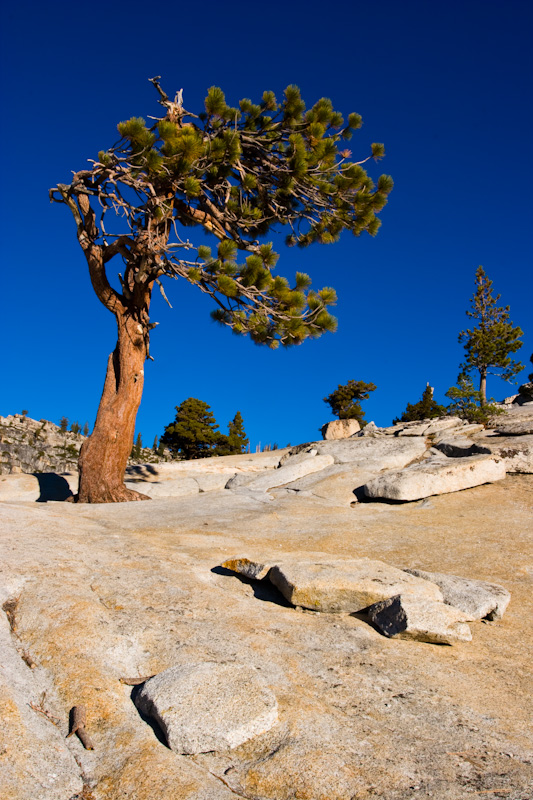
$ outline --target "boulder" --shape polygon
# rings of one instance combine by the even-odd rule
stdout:
[[[429,581],[438,586],[442,592],[444,603],[461,611],[467,616],[468,620],[477,620],[485,618],[493,620],[502,618],[512,596],[505,588],[499,585],[483,581],[464,578],[457,576],[431,572],[415,569],[405,569],[407,573]]]
[[[313,444],[319,454],[327,454],[332,456],[336,464],[351,464],[355,468],[378,472],[384,469],[399,469],[423,455],[426,450],[426,443],[424,438],[420,436],[407,438],[403,440],[385,436],[377,438],[358,436],[347,440],[320,442]]]
[[[467,623],[467,616],[457,609],[440,602],[413,597],[406,595],[398,595],[372,605],[367,611],[370,620],[375,627],[387,637],[409,639],[439,644],[451,644],[471,641],[472,637],[470,629]]]
[[[378,601],[400,593],[437,601],[442,599],[442,595],[438,587],[413,576],[406,580],[407,573],[377,560],[365,558],[354,559],[309,561],[285,561],[274,564],[268,573],[268,578],[291,604],[313,610],[332,613],[345,612],[357,612]]]
[[[263,563],[251,560],[246,557],[239,557],[237,556],[227,560],[220,566],[242,575],[251,580],[261,580],[267,576],[272,566],[272,563]]]
[[[533,401],[533,382],[530,381],[521,385],[519,389],[518,395],[515,395],[514,402],[520,404]]]
[[[440,439],[439,442],[434,444],[434,448],[450,458],[461,458],[481,454],[491,454],[492,450],[488,447],[474,442],[465,436],[458,436],[453,438],[451,437]]]
[[[434,455],[424,461],[401,470],[392,471],[377,477],[365,484],[364,493],[368,498],[408,501],[421,499],[429,496],[449,493],[496,481],[505,478],[506,472],[504,460],[487,455],[481,455],[451,459],[438,455]]]
[[[226,483],[226,489],[234,489],[243,486],[252,491],[267,491],[272,488],[284,485],[310,473],[317,472],[334,463],[333,456],[326,455],[315,455],[294,463],[289,463],[274,470],[270,470],[265,473],[258,476],[250,476],[237,474]]]
[[[321,429],[322,436],[324,440],[333,440],[346,439],[361,430],[359,422],[355,419],[339,419],[326,423]]]
[[[148,680],[136,696],[135,701],[138,710],[156,721],[165,735],[169,747],[175,752],[190,755],[213,751],[226,752],[257,736],[270,730],[278,721],[277,700],[256,669],[246,664],[204,662],[173,667]]]

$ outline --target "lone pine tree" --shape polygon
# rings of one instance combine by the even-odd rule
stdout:
[[[328,396],[324,398],[324,402],[330,405],[332,413],[340,419],[356,419],[363,428],[366,423],[360,401],[368,399],[370,392],[375,391],[377,387],[372,383],[367,383],[360,381],[351,380],[345,385],[339,384],[337,389]]]
[[[246,449],[249,442],[244,429],[244,424],[242,416],[238,410],[236,415],[228,424],[228,435],[220,434],[218,443],[214,451],[215,455],[233,455],[242,454]]]
[[[509,307],[497,307],[500,295],[493,297],[492,292],[493,282],[488,278],[481,265],[476,272],[476,290],[471,300],[471,309],[466,312],[469,317],[476,321],[476,327],[463,331],[459,335],[459,342],[464,344],[466,355],[465,361],[461,365],[462,372],[458,380],[475,370],[479,371],[479,388],[481,405],[487,404],[486,383],[488,374],[498,375],[506,380],[510,380],[524,368],[523,364],[511,359],[510,354],[519,350],[522,344],[520,338],[524,333],[518,326],[514,327],[509,318]]]
[[[268,90],[257,104],[244,98],[236,109],[228,105],[220,88],[209,89],[202,112],[197,115],[185,110],[181,90],[172,102],[163,90],[157,77],[152,79],[166,114],[150,125],[137,116],[118,124],[120,140],[92,161],[90,168],[75,172],[70,184],[59,184],[49,191],[51,200],[66,205],[75,219],[78,240],[86,259],[93,288],[100,301],[116,317],[118,336],[114,352],[109,356],[104,387],[93,432],[80,451],[78,501],[111,502],[145,498],[124,486],[124,473],[133,442],[136,415],[142,396],[145,361],[149,356],[151,294],[155,282],[164,294],[161,278],[183,278],[212,297],[217,306],[212,317],[237,333],[248,334],[258,344],[291,346],[336,328],[336,322],[327,309],[337,300],[333,289],[310,290],[310,278],[298,272],[293,283],[272,273],[279,256],[264,238],[275,225],[288,227],[287,245],[337,242],[342,231],[376,234],[380,224],[376,214],[384,207],[393,184],[390,176],[382,175],[375,186],[362,165],[385,154],[383,144],[372,144],[369,156],[361,161],[352,161],[344,143],[362,123],[360,115],[351,112],[346,122],[325,97],[307,111],[297,86],[288,86],[281,102]],[[182,238],[182,227],[199,226],[216,237],[219,245],[213,249]],[[119,262],[120,291],[112,287],[107,273],[112,262]]]
[[[164,433],[160,439],[160,443],[168,447],[173,456],[180,456],[186,459],[197,459],[213,455],[220,440],[220,435],[216,421],[208,404],[195,398],[188,398],[176,407],[176,413],[175,420],[165,427]]]

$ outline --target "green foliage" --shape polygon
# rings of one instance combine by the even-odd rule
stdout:
[[[458,385],[452,387],[447,391],[445,396],[452,400],[447,409],[449,415],[457,416],[472,423],[480,423],[486,425],[491,417],[503,412],[493,404],[493,399],[488,403],[484,399],[481,391],[476,390],[473,384],[471,377],[467,375],[463,375],[458,377]]]
[[[29,413],[27,409],[23,409],[21,413],[22,418],[25,419],[28,413]]]
[[[399,418],[393,419],[393,425],[401,422],[405,422],[429,419],[441,417],[446,415],[447,411],[445,407],[437,404],[433,397],[433,390],[428,383],[424,390],[420,401],[414,404],[407,404],[406,409]]]
[[[500,295],[493,297],[492,292],[493,281],[489,280],[481,265],[476,272],[476,290],[471,300],[471,309],[465,313],[476,322],[475,328],[462,331],[459,335],[459,342],[463,344],[466,354],[465,360],[461,366],[463,373],[468,374],[475,370],[480,374],[480,390],[482,394],[482,402],[486,402],[485,382],[488,374],[495,374],[509,381],[523,369],[523,364],[510,358],[510,354],[519,350],[522,344],[520,338],[524,332],[518,327],[514,327],[509,318],[509,307],[497,307]]]
[[[59,423],[60,430],[62,433],[66,433],[68,429],[69,422],[68,418],[64,416],[60,420],[60,425]]]
[[[135,443],[132,449],[131,457],[138,460],[142,457],[142,452],[143,446],[141,433],[139,432],[137,435]]]
[[[221,434],[215,450],[215,455],[233,455],[245,453],[249,442],[244,429],[244,425],[242,416],[238,410],[236,415],[228,425],[228,436]]]
[[[89,427],[88,422],[85,422],[83,428],[82,432],[85,437],[87,437],[89,434]]]
[[[228,105],[223,90],[212,85],[205,99],[205,113],[191,114],[180,105],[163,101],[167,115],[151,125],[141,116],[119,123],[120,144],[100,152],[91,177],[83,173],[85,196],[91,202],[115,192],[118,185],[122,196],[132,198],[128,216],[133,236],[145,248],[157,243],[157,252],[147,254],[155,272],[163,263],[166,275],[184,277],[218,302],[212,318],[237,333],[248,334],[256,344],[292,346],[337,328],[329,309],[337,301],[333,289],[311,292],[309,277],[299,273],[292,284],[273,275],[278,257],[271,244],[261,241],[274,226],[285,225],[290,229],[288,243],[304,247],[314,243],[334,243],[346,229],[358,237],[365,231],[375,236],[381,222],[377,217],[394,185],[389,175],[379,176],[376,186],[361,164],[384,157],[384,145],[372,143],[369,154],[359,164],[349,160],[343,141],[363,124],[359,114],[348,113],[347,124],[328,98],[321,98],[308,110],[297,86],[289,85],[280,103],[271,91],[264,92],[260,102],[242,98],[238,109]],[[217,258],[205,244],[197,247],[198,258],[194,263],[181,256],[180,245],[170,239],[174,222],[186,226],[200,225],[219,239]],[[143,257],[138,246],[131,248],[127,266],[139,281],[137,260]],[[113,205],[102,199],[102,205],[109,214]],[[145,266],[146,280],[153,278]],[[115,183],[106,185],[112,173]],[[149,228],[149,238],[142,235]]]
[[[76,421],[71,423],[70,430],[75,434],[76,434],[80,433],[81,429],[81,428],[80,424]]]
[[[367,383],[360,381],[351,380],[345,385],[339,384],[337,389],[328,396],[324,398],[324,402],[330,405],[332,413],[340,419],[356,419],[363,428],[366,423],[360,401],[368,399],[370,392],[375,391],[377,387],[372,383]]]
[[[180,456],[185,459],[195,459],[214,455],[214,451],[219,441],[220,434],[218,430],[218,426],[208,404],[200,400],[191,397],[183,401],[176,409],[176,415],[174,421],[165,427],[164,433],[160,438],[160,443],[168,447],[174,457]]]

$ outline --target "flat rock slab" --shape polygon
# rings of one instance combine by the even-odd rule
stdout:
[[[332,456],[336,464],[351,464],[356,468],[372,470],[393,469],[400,469],[415,459],[423,455],[426,450],[426,443],[423,436],[414,436],[400,440],[396,438],[388,437],[373,438],[357,436],[346,440],[313,443],[313,447],[321,454],[327,454]]]
[[[441,590],[445,604],[455,607],[464,613],[469,620],[477,620],[485,618],[492,620],[501,619],[509,603],[511,596],[508,590],[497,584],[450,575],[425,571],[417,569],[405,569],[407,573],[429,581],[438,586]]]
[[[467,623],[467,616],[457,609],[443,603],[405,595],[398,595],[372,605],[367,611],[370,621],[381,633],[390,638],[403,638],[438,644],[451,644],[471,641],[472,637],[470,629]]]
[[[263,681],[257,670],[249,665],[230,663],[204,662],[173,667],[148,680],[137,695],[135,701],[137,707],[140,711],[158,722],[171,749],[177,753],[190,755],[215,751],[226,752],[257,736],[270,730],[278,721],[277,699]]]
[[[462,458],[474,455],[485,454],[492,454],[493,451],[487,446],[475,442],[465,436],[457,436],[455,437],[449,436],[446,438],[440,439],[439,442],[434,444],[434,448],[450,458]]]
[[[476,439],[478,444],[489,447],[493,454],[503,460],[508,473],[520,473],[529,474],[533,473],[533,435],[507,436],[508,437],[494,435]]]
[[[408,501],[418,500],[429,496],[449,493],[504,479],[506,472],[504,460],[487,455],[479,455],[457,459],[449,459],[443,456],[436,456],[402,470],[391,471],[368,482],[364,487],[364,493],[368,498]]]
[[[226,483],[226,488],[231,489],[243,486],[252,491],[262,491],[266,492],[270,489],[287,484],[301,477],[321,470],[333,464],[333,457],[329,455],[315,455],[308,458],[300,460],[295,463],[288,463],[278,469],[270,470],[266,473],[250,479],[244,475],[236,475]]]
[[[510,436],[533,434],[533,403],[529,403],[519,406],[513,406],[503,414],[498,416],[493,419],[494,428],[498,434]]]
[[[333,613],[346,612],[351,613],[359,611],[378,601],[401,593],[438,601],[443,599],[438,586],[411,575],[406,581],[407,573],[379,561],[366,558],[337,560],[289,561],[269,563],[256,562],[243,558],[226,561],[223,565],[250,578],[267,577],[280,591],[287,600],[294,605],[317,611]]]

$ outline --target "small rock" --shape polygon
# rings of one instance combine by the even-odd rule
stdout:
[[[471,620],[477,620],[485,618],[492,620],[501,619],[509,603],[511,596],[509,592],[502,586],[483,581],[463,578],[458,576],[429,572],[417,569],[405,569],[407,573],[427,580],[439,586],[443,595],[444,603],[460,610]]]
[[[325,424],[321,429],[321,432],[324,440],[334,440],[345,439],[350,437],[361,429],[358,421],[354,419],[338,419]]]
[[[214,751],[226,752],[253,738],[270,730],[278,721],[277,701],[271,690],[265,685],[256,669],[247,665],[204,662],[173,667],[148,680],[137,695],[135,702],[140,711],[158,722],[171,749],[177,753],[189,755]]]
[[[487,455],[480,455],[457,459],[449,459],[443,456],[433,456],[422,462],[401,470],[392,471],[377,477],[365,484],[364,492],[367,497],[409,501],[421,499],[425,497],[453,492],[496,481],[505,478],[506,472],[504,461]]]
[[[471,641],[472,637],[470,629],[466,623],[467,617],[460,611],[443,603],[404,595],[398,595],[372,605],[367,611],[370,621],[387,637],[402,638],[440,644],[450,644]]]
[[[220,566],[240,574],[251,580],[261,580],[267,576],[272,564],[257,562],[251,560],[245,557],[236,557],[227,560]]]

